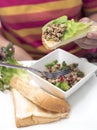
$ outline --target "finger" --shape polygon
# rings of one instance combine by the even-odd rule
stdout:
[[[92,49],[92,47],[91,46],[87,46],[87,44],[82,43],[78,43],[80,44],[76,44],[81,48],[85,49],[89,50],[87,49]]]
[[[92,20],[87,17],[85,17],[81,19],[78,21],[85,23],[85,24],[91,21]]]
[[[90,39],[86,37],[83,38],[78,40],[76,40],[77,45],[78,44],[86,44],[88,46],[96,46],[97,48],[97,40],[95,39]]]
[[[97,39],[97,31],[92,31],[94,32],[90,32],[87,34],[87,38],[91,39],[95,39],[93,40]],[[97,42],[97,41],[96,40],[96,42]]]
[[[87,38],[86,37],[73,41],[77,44],[80,44],[84,43]]]
[[[82,43],[78,44],[79,47],[87,50],[96,48],[97,46],[96,44],[96,46],[94,45],[95,46],[88,45],[84,43]]]
[[[90,49],[97,48],[97,40],[93,40],[85,38],[77,40],[76,39],[75,43],[82,48],[86,49]]]

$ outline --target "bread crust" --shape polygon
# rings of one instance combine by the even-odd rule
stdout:
[[[13,88],[12,90],[12,94],[14,106],[14,110],[15,118],[16,126],[19,127],[31,126],[32,125],[41,124],[53,122],[63,118],[67,118],[68,114],[68,112],[62,113],[56,113],[47,111],[39,107],[27,99],[22,96],[17,90]]]
[[[70,110],[70,106],[68,102],[64,99],[61,99],[52,95],[48,93],[42,89],[33,85],[30,85],[26,83],[22,80],[17,77],[13,77],[10,83],[10,85],[11,87],[16,89],[18,91],[25,97],[40,107],[49,111],[57,112],[61,112],[65,113],[63,112],[68,112]]]
[[[78,34],[73,38],[66,40],[57,42],[53,41],[47,41],[44,37],[42,33],[42,43],[46,49],[51,50],[55,49],[59,47],[70,43],[78,39],[82,38],[86,36],[89,30],[88,30],[82,34]]]
[[[20,119],[22,118],[16,118],[16,126],[19,127],[25,127],[33,125],[44,124],[57,121],[61,119],[61,117],[51,118],[47,118],[35,116],[32,115],[26,118]],[[66,118],[68,114],[69,113],[65,113],[64,119],[65,118]]]

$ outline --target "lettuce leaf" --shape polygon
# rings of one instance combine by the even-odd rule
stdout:
[[[58,18],[47,23],[47,24],[43,26],[42,30],[45,31],[46,27],[50,24],[56,24],[57,23],[62,24],[66,24],[67,25],[68,24],[68,20],[67,16],[63,16],[59,18]]]
[[[11,89],[9,85],[10,82],[13,76],[17,76],[21,78],[21,79],[25,79],[26,81],[29,80],[29,75],[27,71],[22,69],[11,68],[2,66],[0,66],[0,91],[3,91],[8,89],[9,91]],[[12,44],[10,42],[7,47],[2,47],[0,51],[1,53],[0,54],[0,58],[1,56],[0,62],[9,63],[10,64],[21,65],[23,64],[21,64],[15,59],[14,54],[15,51]]]
[[[84,34],[82,33],[88,32],[89,28],[92,24],[92,22],[85,24],[81,22],[75,22],[73,18],[72,20],[68,20],[68,22],[67,27],[68,27],[66,32],[64,34],[63,39],[66,40],[67,40],[74,37],[79,34]]]

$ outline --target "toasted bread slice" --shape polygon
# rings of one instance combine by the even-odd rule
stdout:
[[[18,91],[25,97],[40,107],[49,111],[58,112],[68,112],[70,110],[70,106],[68,102],[64,99],[59,98],[54,96],[40,88],[35,86],[36,85],[32,85],[28,84],[22,80],[17,77],[13,77],[10,83],[10,85],[13,89],[14,88]]]
[[[49,40],[51,41],[46,40],[42,34],[42,42],[45,48],[49,50],[52,50],[64,45],[68,44],[78,39],[82,38],[86,36],[88,32],[88,30],[84,32],[84,33],[76,35],[74,38],[70,38],[70,39],[63,41],[65,40],[57,42],[55,41]]]
[[[55,49],[59,47],[70,43],[78,39],[82,38],[86,36],[88,32],[92,31],[91,25],[92,26],[94,22],[95,21],[90,21],[87,23],[83,23],[80,21],[76,21],[73,19],[70,20],[66,17],[68,16],[62,16],[58,18],[48,22],[48,23],[43,26],[42,31],[42,42],[45,48],[49,49],[50,50]]]
[[[41,108],[30,101],[21,95],[17,90],[13,88],[12,90],[13,100],[14,105],[15,115],[16,126],[19,127],[29,126],[37,124],[40,124],[52,122],[56,121],[62,118],[66,118],[68,116],[68,112],[62,113],[57,113],[48,111]]]

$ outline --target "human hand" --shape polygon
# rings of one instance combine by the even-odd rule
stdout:
[[[91,32],[88,32],[86,37],[76,40],[75,43],[79,46],[84,49],[90,49],[97,48],[97,22],[94,22],[93,20],[93,25],[91,27]],[[80,20],[80,21],[86,24],[91,21],[92,21],[92,20],[86,17],[81,19]]]

